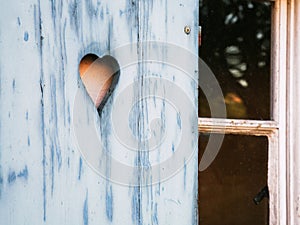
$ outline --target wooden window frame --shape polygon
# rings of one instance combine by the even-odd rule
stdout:
[[[270,195],[269,204],[269,224],[276,225],[289,225],[300,224],[300,122],[300,18],[300,1],[296,0],[273,0],[272,25],[271,75],[271,120],[251,120],[229,119],[205,118],[198,118],[198,130],[202,133],[214,133],[264,136],[268,137],[269,144],[268,167],[268,183]]]

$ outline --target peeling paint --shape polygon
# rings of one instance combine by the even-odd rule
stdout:
[[[3,179],[1,172],[1,166],[0,169],[0,198],[1,200],[2,193]]]
[[[24,33],[24,41],[27,42],[29,38],[29,35],[27,31],[25,32]]]
[[[84,225],[88,225],[89,223],[89,215],[88,210],[89,212],[88,205],[88,191],[86,191],[86,196],[84,201],[83,210],[83,223]]]
[[[19,27],[21,24],[21,22],[20,17],[17,17],[17,23]]]
[[[28,178],[28,169],[26,165],[25,168],[21,171],[18,173],[17,177],[20,178],[24,178],[26,181]]]
[[[131,206],[132,208],[132,213],[131,217],[134,224],[138,225],[142,225],[142,221],[140,211],[140,192],[139,187],[134,187],[133,190]]]
[[[79,17],[81,15],[80,12],[82,9],[81,1],[77,0],[76,0],[72,3],[69,3],[69,14],[71,19],[70,20],[71,26],[76,33],[77,35],[77,37],[81,37],[80,32],[79,34],[81,27],[81,21]]]
[[[54,170],[54,150],[55,152],[54,147],[52,143],[51,148],[50,154],[51,153],[50,157],[51,167],[50,172],[51,170],[50,174],[51,178],[51,196],[53,196],[54,190],[54,179],[55,175]]]
[[[30,137],[28,135],[27,140],[27,146],[30,147]]]
[[[152,215],[152,224],[155,225],[159,225],[158,219],[158,215],[156,214],[158,214],[157,209],[157,203],[155,203],[154,208],[154,213]]]
[[[14,182],[15,182],[16,178],[16,174],[15,171],[10,171],[8,175],[7,182],[10,184]]]
[[[147,57],[148,51],[147,46],[142,46],[142,42],[150,39],[167,41],[169,33],[173,28],[170,14],[174,8],[178,6],[178,2],[171,4],[165,0],[155,1],[126,0],[119,2],[90,0],[86,1],[72,0],[68,2],[57,0],[44,1],[36,0],[37,4],[32,4],[32,10],[13,16],[14,26],[20,26],[26,23],[26,28],[18,28],[19,43],[35,49],[29,56],[37,56],[37,63],[40,68],[39,74],[27,74],[37,80],[33,85],[36,94],[30,102],[30,107],[22,108],[19,115],[11,108],[3,114],[4,119],[8,121],[7,112],[11,116],[10,123],[17,117],[23,119],[26,129],[22,139],[22,146],[27,145],[25,153],[34,158],[34,162],[28,161],[25,167],[6,167],[3,179],[0,166],[0,198],[4,181],[17,187],[27,188],[38,195],[31,201],[40,202],[42,207],[40,215],[32,219],[33,224],[47,223],[50,217],[53,222],[78,221],[86,225],[95,221],[114,225],[122,218],[128,219],[127,223],[131,225],[151,224],[156,225],[163,223],[165,217],[170,215],[164,214],[164,200],[166,196],[174,200],[172,193],[176,189],[190,192],[191,188],[186,180],[190,173],[189,168],[185,167],[185,172],[176,177],[178,187],[168,183],[152,184],[151,167],[149,143],[141,141],[146,135],[146,128],[151,119],[149,113],[151,109],[146,100],[139,103],[135,108],[133,117],[129,120],[131,128],[139,139],[139,149],[135,152],[132,160],[136,168],[134,172],[139,182],[148,187],[126,187],[120,188],[109,179],[114,169],[112,162],[108,159],[105,163],[106,169],[106,180],[97,175],[89,168],[83,168],[83,160],[76,148],[72,134],[72,117],[74,88],[76,88],[77,76],[78,55],[91,49],[100,55],[105,52],[114,50],[116,46],[138,41],[138,51],[133,53],[138,55],[140,60],[136,76],[127,78],[132,79],[141,78],[134,93],[135,100],[150,92],[148,83],[144,79],[151,73],[151,69],[143,62]],[[107,119],[102,117],[100,131],[103,145],[108,155],[116,152],[113,136],[111,121],[102,122]],[[162,131],[152,134],[157,136],[175,127],[181,128],[180,114],[172,122],[172,128],[167,124],[166,101],[161,102],[154,96],[155,107],[161,110],[160,115]],[[17,77],[11,77],[6,87],[17,94],[23,90],[23,81]],[[162,156],[161,152],[171,150],[175,153],[175,140],[168,145],[168,149],[162,149],[153,157],[158,163]],[[155,71],[155,76],[159,77],[168,76],[167,66],[163,66],[160,74]],[[188,214],[187,219],[183,218],[171,224],[192,224]],[[166,29],[161,34],[153,17],[157,18]],[[38,170],[42,176],[39,185],[35,187],[35,176]],[[62,205],[72,213],[77,212],[71,217],[61,212]],[[20,219],[30,222],[25,214],[16,216],[12,221]],[[14,204],[24,205],[24,200],[19,198],[17,203],[9,203],[10,208]],[[180,20],[176,14],[173,22],[185,22],[186,17]],[[189,199],[182,195],[179,200],[186,204]],[[173,81],[177,83],[177,76],[173,74]],[[39,105],[31,108],[37,101]],[[153,49],[159,53],[161,49]],[[19,160],[16,156],[14,163]],[[101,31],[108,31],[104,35]],[[26,160],[31,158],[26,156]]]
[[[78,176],[78,180],[82,179],[81,178],[82,170],[82,159],[80,156],[79,163],[79,167]]]
[[[86,8],[87,12],[86,14],[90,17],[91,21],[93,19],[97,19],[97,17],[99,14],[98,10],[99,8],[97,6],[93,5],[92,0],[86,0]]]
[[[106,191],[106,214],[107,218],[111,223],[113,219],[113,195],[112,186],[109,186]]]
[[[13,91],[14,90],[15,91],[16,86],[16,82],[14,78],[12,84]]]
[[[181,116],[178,112],[177,115],[177,124],[180,130],[182,128],[181,125]]]

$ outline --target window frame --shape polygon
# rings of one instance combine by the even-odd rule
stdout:
[[[252,120],[230,119],[208,118],[198,117],[198,131],[202,133],[212,133],[266,136],[269,142],[268,149],[268,183],[270,195],[269,202],[269,224],[275,225],[300,224],[300,193],[299,189],[300,171],[300,154],[297,150],[300,146],[300,102],[297,104],[297,93],[300,98],[300,78],[297,77],[297,73],[300,74],[300,55],[296,53],[300,51],[300,36],[300,22],[300,2],[296,0],[272,0],[272,31],[271,36],[272,40],[271,57],[271,120]],[[295,104],[299,106],[295,108]]]

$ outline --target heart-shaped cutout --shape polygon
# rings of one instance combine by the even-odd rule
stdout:
[[[79,67],[79,74],[88,94],[92,100],[100,115],[103,108],[105,104],[111,95],[115,88],[118,82],[120,74],[120,68],[118,63],[116,59],[112,56],[106,55],[101,58],[94,54],[87,54],[81,59]]]

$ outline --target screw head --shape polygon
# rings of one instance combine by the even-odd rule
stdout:
[[[184,27],[184,31],[188,36],[190,34],[191,30],[190,26],[186,26]]]

